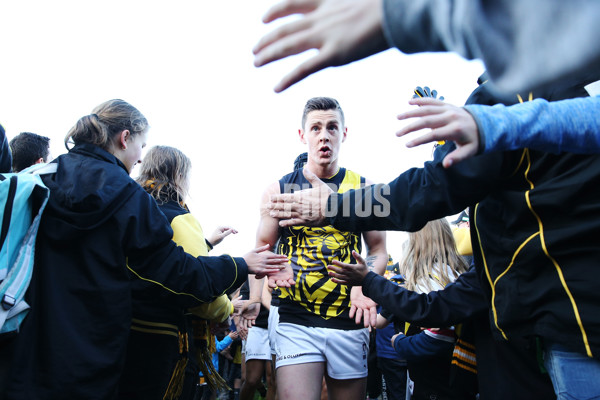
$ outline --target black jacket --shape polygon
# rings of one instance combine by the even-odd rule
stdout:
[[[476,272],[474,268],[461,274],[455,282],[449,284],[442,290],[421,294],[406,289],[372,272],[367,275],[361,286],[364,294],[385,307],[386,311],[394,315],[389,318],[397,318],[419,326],[430,327],[449,326],[467,322],[462,328],[472,328],[477,359],[477,378],[479,385],[479,393],[482,400],[504,399],[519,400],[527,400],[531,399],[548,400],[556,398],[551,382],[547,374],[541,374],[536,357],[536,348],[527,340],[516,338],[510,341],[497,341],[493,339],[488,318],[488,306]]]
[[[471,235],[477,272],[487,301],[492,330],[496,338],[502,340],[521,337],[538,336],[590,356],[600,357],[600,314],[596,311],[600,300],[600,276],[594,272],[600,256],[600,201],[597,190],[600,184],[600,157],[596,155],[552,154],[525,150],[477,156],[446,169],[442,165],[443,157],[455,148],[452,142],[436,148],[433,161],[425,163],[424,167],[407,170],[382,190],[363,189],[332,195],[328,203],[337,203],[340,212],[327,221],[340,230],[419,230],[427,221],[458,213],[468,206],[472,209]],[[354,207],[375,210],[376,206],[385,212],[358,217]],[[553,100],[564,96],[546,96]],[[350,204],[344,210],[344,198]]]
[[[247,279],[247,266],[242,258],[220,257],[193,257],[187,254],[171,240],[173,233],[167,220],[151,197],[129,177],[122,163],[106,151],[92,145],[80,145],[58,158],[58,173],[42,178],[50,190],[50,198],[41,223],[37,240],[35,270],[28,294],[28,301],[32,308],[16,338],[16,347],[9,387],[6,393],[8,399],[110,399],[115,397],[118,379],[122,369],[132,316],[131,281],[137,279],[143,279],[163,289],[166,301],[172,301],[182,307],[194,306],[241,285]]]
[[[0,173],[7,173],[11,171],[12,163],[12,157],[8,141],[5,134],[5,131],[2,125],[0,125]]]

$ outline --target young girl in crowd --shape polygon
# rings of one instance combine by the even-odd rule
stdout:
[[[209,350],[214,344],[214,336],[208,332],[208,320],[217,323],[225,322],[233,311],[233,306],[225,293],[210,303],[188,310],[164,301],[159,294],[155,296],[149,295],[155,286],[143,280],[135,280],[133,284],[133,316],[124,372],[119,385],[119,399],[193,399],[200,369],[204,369],[204,375],[212,387],[218,386],[219,381],[213,370],[210,375],[204,366],[211,365],[212,354]],[[175,148],[167,146],[156,146],[148,150],[141,164],[140,173],[136,180],[156,202],[173,229],[173,241],[194,257],[207,256],[210,249],[221,242],[223,238],[236,231],[230,227],[220,227],[206,240],[200,222],[189,212],[186,202],[190,184],[191,161],[184,153]]]
[[[246,280],[248,271],[262,276],[280,268],[280,263],[288,260],[268,252],[263,248],[255,249],[239,259],[228,256],[196,258],[186,253],[172,241],[173,233],[167,220],[154,201],[128,174],[139,161],[148,136],[148,121],[138,110],[123,100],[110,100],[96,107],[90,115],[82,117],[68,133],[64,143],[72,141],[74,146],[55,160],[58,172],[42,177],[51,194],[39,228],[36,246],[36,262],[27,297],[31,309],[19,332],[10,343],[3,342],[13,353],[5,388],[0,389],[6,399],[111,399],[116,397],[132,320],[132,282],[143,279],[157,289],[148,291],[151,296],[159,295],[168,303],[183,307],[198,306],[236,288]]]
[[[410,379],[414,382],[413,399],[466,399],[463,394],[450,387],[450,368],[455,339],[454,327],[426,329],[412,325],[405,330],[406,335],[401,333],[392,337],[393,346],[401,358],[407,360]],[[427,223],[420,231],[409,234],[409,240],[400,265],[400,271],[404,275],[406,288],[419,293],[426,293],[443,288],[468,269],[467,262],[457,253],[456,244],[450,226],[446,219],[438,219]]]

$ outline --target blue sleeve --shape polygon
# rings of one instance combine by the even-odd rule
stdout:
[[[6,173],[11,172],[12,162],[12,157],[9,146],[8,141],[6,137],[4,128],[0,124],[0,173]]]
[[[219,352],[220,352],[229,346],[233,341],[229,335],[226,335],[223,340],[219,341],[216,342],[216,351]]]
[[[442,290],[421,294],[406,289],[372,272],[368,273],[362,284],[363,293],[399,319],[422,326],[451,326],[468,319],[480,313],[487,313],[488,307],[475,268],[471,268],[470,270],[460,275],[456,281],[448,285]]]
[[[498,105],[492,106],[470,105],[464,107],[474,118],[478,127],[484,152],[505,151],[526,148],[552,153],[569,152],[587,154],[600,153],[600,97],[586,97],[550,102],[540,99],[510,106]]]
[[[408,361],[420,361],[428,358],[432,358],[450,351],[454,348],[454,343],[436,339],[429,336],[424,331],[410,337],[400,333],[394,342],[394,348],[399,357]]]

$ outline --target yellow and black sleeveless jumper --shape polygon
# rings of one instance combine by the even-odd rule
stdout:
[[[361,252],[361,232],[340,231],[332,226],[318,227],[295,226],[281,229],[278,253],[287,255],[294,271],[295,285],[290,288],[282,288],[279,312],[281,321],[306,326],[332,328],[349,330],[362,328],[348,317],[350,306],[350,286],[333,283],[328,274],[327,267],[334,260],[350,263],[356,263],[351,251]],[[336,192],[341,193],[364,186],[365,178],[341,167],[336,174],[328,179],[321,179]],[[310,184],[303,175],[301,169],[285,176],[279,181],[281,193],[292,193],[297,190],[309,188]]]

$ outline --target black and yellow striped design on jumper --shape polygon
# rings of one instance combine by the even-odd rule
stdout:
[[[133,318],[132,321],[131,329],[136,331],[153,334],[163,335],[167,335],[172,336],[178,338],[180,333],[178,326],[173,324],[148,321],[136,318]]]
[[[477,367],[476,354],[474,345],[463,340],[459,338],[456,343],[453,351],[452,360],[452,364],[457,366],[459,368],[463,369],[477,375]]]
[[[316,227],[297,226],[283,229],[280,240],[279,252],[288,256],[294,271],[296,284],[290,288],[282,288],[281,297],[292,301],[310,313],[326,320],[340,316],[344,312],[348,312],[350,305],[350,287],[332,282],[328,275],[327,267],[334,260],[350,263],[356,262],[352,256],[352,250],[361,252],[361,236],[359,232],[352,232],[340,231],[332,226]],[[364,178],[353,172],[341,168],[335,176],[322,180],[339,193],[352,189],[359,188],[364,185]],[[286,176],[282,180],[282,191],[293,192],[285,184],[303,185],[305,181],[301,171]]]

